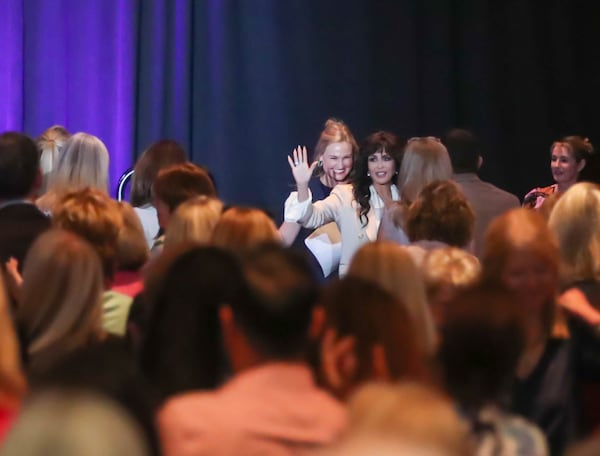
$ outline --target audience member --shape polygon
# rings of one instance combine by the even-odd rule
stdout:
[[[525,329],[523,325],[523,313],[511,294],[505,291],[481,287],[460,291],[447,307],[441,333],[439,356],[444,382],[448,392],[458,404],[460,411],[470,424],[472,438],[477,445],[477,455],[548,455],[546,440],[539,428],[521,417],[506,412],[507,403],[517,365],[525,347]]]
[[[40,167],[42,175],[42,182],[40,195],[46,192],[48,188],[49,180],[50,176],[58,161],[60,152],[71,135],[63,126],[58,125],[54,125],[45,130],[36,141],[38,149],[40,153]]]
[[[50,175],[48,189],[46,193],[35,202],[39,208],[46,212],[53,213],[62,196],[70,192],[90,187],[106,193],[108,185],[109,154],[105,145],[98,137],[85,133],[76,133],[67,140],[64,147],[60,149],[58,161]]]
[[[317,289],[308,264],[277,246],[262,246],[247,256],[243,265],[249,291],[221,307],[220,314],[224,343],[235,374],[229,382],[213,393],[191,393],[179,395],[169,400],[158,414],[164,455],[226,455],[255,454],[270,455],[315,453],[322,447],[333,442],[343,428],[345,421],[345,411],[339,403],[315,386],[309,367],[303,361],[308,343]]]
[[[144,151],[135,164],[130,193],[130,201],[136,212],[142,224],[147,242],[150,248],[153,244],[154,240],[159,234],[159,227],[156,209],[152,203],[152,186],[160,170],[176,164],[182,164],[186,162],[186,153],[182,146],[172,140],[164,139],[154,143]]]
[[[0,135],[0,261],[4,263],[13,257],[17,260],[20,268],[30,246],[38,235],[50,227],[50,220],[33,205],[41,183],[41,178],[39,166],[39,153],[32,139],[22,134],[13,132],[7,132]]]
[[[235,253],[241,253],[263,243],[281,243],[281,237],[272,219],[264,212],[258,209],[242,207],[231,207],[224,212],[219,219],[214,227],[211,242],[212,245],[229,250]]]
[[[321,330],[318,334],[320,341],[318,356],[314,361],[320,382],[337,396],[345,400],[359,387],[369,381],[389,381],[406,380],[425,381],[429,379],[425,366],[424,352],[406,305],[392,295],[373,283],[354,277],[347,277],[326,286],[321,295],[320,304],[324,310],[324,317]]]
[[[199,196],[193,197],[181,204],[175,211],[169,223],[168,229],[165,233],[164,247],[169,248],[186,243],[191,243],[199,245],[210,245],[214,230],[222,214],[223,208],[222,202],[218,199],[205,196]]]
[[[63,196],[59,202],[53,215],[53,225],[75,233],[90,243],[100,257],[102,265],[106,290],[103,294],[102,304],[103,314],[103,326],[105,330],[114,335],[121,336],[125,334],[127,318],[132,301],[131,297],[110,289],[116,271],[117,261],[118,238],[123,225],[123,218],[117,202],[109,198],[107,194],[97,189],[85,188],[85,189],[68,193]]]
[[[377,237],[381,240],[391,240],[404,245],[410,242],[405,230],[405,223],[406,211],[426,185],[436,181],[449,180],[453,174],[447,150],[437,137],[419,137],[409,139],[407,143],[398,176],[397,183],[400,193],[400,202],[386,206]]]
[[[422,274],[405,248],[388,241],[379,241],[366,244],[358,250],[353,258],[348,271],[348,277],[356,277],[373,282],[397,298],[399,302],[407,306],[407,310],[411,318],[416,335],[420,339],[423,352],[432,355],[436,349],[436,331],[426,296],[424,283]]]
[[[462,129],[453,129],[445,135],[443,142],[447,149],[451,160],[454,174],[454,179],[459,185],[470,204],[475,214],[474,241],[474,254],[480,258],[482,251],[485,232],[491,220],[509,210],[520,206],[519,200],[516,196],[501,189],[488,182],[483,181],[478,177],[478,172],[484,162],[480,145],[478,140],[470,131]]]

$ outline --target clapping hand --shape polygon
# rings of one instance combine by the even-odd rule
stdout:
[[[309,165],[307,157],[307,152],[306,147],[297,146],[299,147],[294,148],[292,156],[288,156],[288,162],[290,166],[297,185],[307,185],[311,178],[315,167],[317,166],[317,161],[316,161]]]

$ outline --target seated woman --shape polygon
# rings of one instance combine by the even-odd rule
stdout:
[[[515,371],[525,345],[525,329],[523,325],[523,313],[509,292],[485,287],[477,287],[460,291],[447,306],[441,333],[441,344],[438,357],[441,365],[443,382],[449,394],[456,402],[461,413],[470,425],[472,439],[476,445],[478,455],[548,455],[546,439],[538,427],[517,415],[507,413],[505,399],[509,394]]]
[[[432,356],[437,347],[437,337],[431,313],[426,298],[423,276],[406,249],[392,242],[379,241],[366,244],[358,250],[352,260],[348,273],[348,277],[356,277],[373,282],[394,296],[407,306],[407,310],[413,322],[413,326],[420,341],[422,352]]]
[[[512,210],[492,221],[486,234],[482,262],[482,281],[486,286],[506,288],[514,294],[514,299],[523,312],[526,331],[524,351],[517,365],[511,400],[510,411],[523,416],[538,425],[545,432],[552,455],[563,454],[566,445],[572,441],[576,434],[576,397],[574,393],[575,373],[572,363],[571,342],[565,336],[564,326],[558,318],[556,298],[559,278],[559,257],[557,241],[538,212],[520,208]]]
[[[165,241],[164,248],[169,249],[187,243],[198,245],[208,245],[212,238],[215,227],[222,214],[223,207],[223,203],[218,199],[205,196],[198,196],[190,199],[181,204],[176,210],[170,221],[168,228],[165,234]]]
[[[229,207],[222,215],[216,224],[214,228],[210,244],[238,254],[242,254],[248,250],[261,244],[268,243],[281,243],[281,237],[273,221],[264,211],[255,208],[239,207]]]
[[[410,139],[407,143],[398,176],[397,183],[401,195],[399,203],[388,205],[379,228],[378,239],[385,240],[391,240],[401,244],[406,244],[410,242],[405,230],[405,220],[407,208],[416,200],[418,195],[426,185],[436,181],[450,180],[453,174],[451,162],[446,147],[435,137],[419,137]]]
[[[594,150],[593,146],[587,138],[583,138],[579,136],[567,136],[553,143],[550,149],[550,162],[552,174],[555,184],[545,187],[539,187],[535,188],[526,194],[523,201],[523,207],[538,209],[542,206],[547,197],[555,193],[563,193],[578,181],[583,180],[582,172],[587,165],[587,163],[593,159]]]
[[[65,128],[59,125],[54,125],[45,130],[35,142],[40,152],[40,169],[42,173],[42,185],[40,190],[40,196],[47,191],[51,173],[56,166],[61,150],[71,135]]]
[[[345,274],[354,253],[365,243],[376,240],[377,232],[385,206],[399,199],[400,195],[393,179],[399,167],[401,158],[401,147],[395,135],[384,131],[371,134],[360,147],[351,179],[351,184],[338,184],[327,198],[313,202],[309,183],[317,163],[308,164],[306,151],[294,151],[293,157],[287,157],[299,191],[290,194],[285,204],[285,221],[296,222],[307,228],[316,228],[331,222],[336,222],[341,234],[341,256],[339,270],[341,277]]]
[[[85,133],[77,133],[68,139],[59,153],[58,160],[55,164],[49,178],[48,191],[35,202],[42,211],[53,213],[56,205],[64,194],[90,187],[106,193],[108,186],[109,153],[105,145],[98,137]]]
[[[342,399],[346,399],[359,387],[369,381],[389,382],[400,380],[428,381],[429,377],[425,361],[425,353],[412,320],[406,306],[394,296],[373,283],[354,277],[346,277],[327,286],[322,293],[319,304],[324,311],[324,319],[320,333],[315,335],[320,341],[317,356],[313,360],[320,382],[335,395]]]
[[[74,234],[61,230],[51,230],[38,237],[27,255],[24,266],[20,300],[16,314],[16,319],[24,339],[28,370],[30,374],[39,374],[75,350],[105,339],[106,334],[102,328],[102,311],[101,302],[103,287],[103,277],[101,263],[97,254],[89,244]]]
[[[475,215],[471,206],[460,189],[453,181],[434,181],[423,188],[414,201],[405,212],[405,221],[406,231],[411,242],[407,248],[417,264],[420,265],[426,252],[438,248],[450,246],[465,249],[470,248],[474,230],[475,220]]]
[[[183,147],[173,140],[164,139],[154,143],[144,151],[135,164],[130,193],[130,201],[142,224],[147,242],[149,247],[153,246],[154,239],[159,235],[159,224],[156,209],[152,203],[152,186],[160,170],[176,164],[182,164],[186,162],[186,153]]]

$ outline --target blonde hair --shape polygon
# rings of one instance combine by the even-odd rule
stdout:
[[[317,161],[320,160],[328,146],[335,143],[346,142],[350,144],[352,151],[352,157],[354,162],[358,151],[358,145],[352,133],[348,127],[343,121],[332,118],[329,118],[326,122],[318,140],[313,157],[313,161]],[[321,176],[323,172],[322,166],[318,166],[315,169],[315,176]]]
[[[58,125],[54,125],[45,130],[36,141],[38,149],[40,152],[40,167],[43,179],[41,191],[45,192],[48,186],[49,176],[57,163],[59,154],[61,149],[70,137],[70,133],[62,126]]]
[[[415,264],[409,252],[394,242],[380,241],[366,244],[357,251],[352,260],[348,272],[348,276],[361,278],[376,284],[397,298],[403,303],[413,322],[416,334],[420,338],[421,348],[425,353],[432,354],[435,349],[437,338],[431,313],[427,303],[424,282],[421,272]]]
[[[410,382],[403,382],[396,384],[369,384],[359,389],[349,402],[349,415],[347,435],[374,435],[384,438],[390,437],[441,451],[445,454],[460,456],[474,454],[470,443],[468,427],[460,418],[452,401],[442,393],[426,385]]]
[[[107,192],[108,180],[109,154],[105,145],[98,137],[85,133],[80,132],[73,135],[65,144],[59,153],[58,160],[49,178],[48,192],[36,202],[42,210],[54,211],[58,200],[66,193],[88,187]]]
[[[11,408],[17,405],[18,401],[25,392],[26,388],[26,382],[23,374],[21,362],[20,349],[9,306],[9,302],[5,287],[5,281],[0,273],[0,384],[0,406],[4,408]]]
[[[116,260],[118,269],[137,271],[145,264],[149,257],[150,253],[141,222],[138,216],[131,205],[127,202],[121,201],[116,204],[122,216],[123,224],[118,234]]]
[[[401,199],[406,203],[410,203],[414,201],[422,189],[428,184],[437,180],[450,180],[453,175],[452,167],[450,158],[446,148],[439,140],[431,137],[415,138],[408,141],[399,171],[397,183],[401,193]]]
[[[214,229],[211,241],[213,245],[236,252],[241,252],[253,247],[262,243],[275,242],[281,243],[281,237],[273,221],[262,211],[255,208],[237,207],[233,207],[226,210],[221,216]]]
[[[550,228],[556,235],[558,240],[561,264],[561,272],[562,278],[566,285],[578,281],[591,279],[596,280],[600,279],[600,222],[600,190],[596,185],[589,183],[577,183],[567,190],[557,202],[550,215],[548,223]]]
[[[217,199],[204,196],[199,196],[190,199],[181,204],[176,210],[169,222],[165,235],[165,248],[168,248],[185,243],[192,243],[200,245],[205,245],[209,244],[213,234],[214,229],[222,213],[223,205],[221,201]]]
[[[2,454],[17,454],[21,456],[39,456],[49,454],[59,454],[63,456],[146,456],[151,454],[144,439],[142,431],[134,420],[117,404],[102,397],[89,393],[57,391],[47,391],[36,395],[25,405],[11,431],[3,443]]]
[[[39,236],[30,249],[24,262],[22,294],[16,317],[24,332],[31,367],[36,368],[47,365],[73,350],[103,337],[101,297],[103,289],[103,279],[101,265],[97,254],[89,244],[75,235],[62,230],[51,230]]]
[[[553,282],[558,283],[559,258],[558,245],[556,238],[547,225],[543,216],[536,211],[524,208],[518,208],[508,211],[491,222],[486,232],[483,253],[481,261],[482,267],[481,281],[487,285],[505,287],[503,280],[503,274],[510,257],[517,251],[522,250],[539,258],[547,264],[553,276]],[[544,305],[542,313],[542,323],[546,332],[550,335],[555,317],[555,297],[551,296]]]
[[[425,283],[428,299],[430,303],[435,300],[439,293],[444,289],[450,289],[455,290],[463,288],[473,284],[478,281],[481,270],[481,266],[479,260],[473,255],[462,249],[454,247],[446,247],[428,251],[424,257],[421,267]]]
[[[89,242],[95,249],[101,258],[105,277],[111,279],[115,270],[117,254],[118,237],[123,224],[123,218],[117,202],[109,198],[107,194],[97,189],[87,188],[65,194],[59,202],[52,218],[52,222],[55,227],[62,228],[74,232]]]

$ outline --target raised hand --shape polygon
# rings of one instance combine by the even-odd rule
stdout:
[[[317,161],[316,161],[309,165],[307,155],[306,147],[297,146],[299,147],[294,148],[292,156],[288,156],[288,162],[292,171],[295,181],[298,186],[307,185],[311,178],[315,167],[317,166]]]

